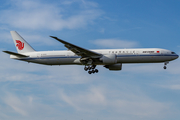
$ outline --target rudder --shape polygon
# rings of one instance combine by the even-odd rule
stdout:
[[[34,52],[36,51],[21,37],[16,31],[10,31],[11,34],[16,48],[18,52],[19,53]]]

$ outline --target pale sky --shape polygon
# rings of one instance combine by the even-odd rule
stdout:
[[[13,60],[5,53],[1,52],[0,69],[0,120],[56,120],[133,120],[176,120],[180,118],[180,60],[178,59],[169,63],[166,70],[163,69],[164,63],[150,64],[123,64],[122,71],[110,71],[102,66],[97,66],[99,73],[91,75],[84,71],[84,66],[47,66]],[[180,7],[180,0],[153,0],[149,1],[141,0],[113,0],[109,1],[99,0],[97,1],[93,0],[0,0],[0,51],[7,50],[17,52],[10,34],[12,30],[17,31],[36,51],[63,50],[67,49],[60,43],[48,36],[52,35],[87,49],[126,48],[162,48],[171,50],[180,55]]]

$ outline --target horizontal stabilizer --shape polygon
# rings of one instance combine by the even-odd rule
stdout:
[[[8,54],[13,55],[19,57],[30,57],[22,54],[21,54],[9,51],[2,51]]]

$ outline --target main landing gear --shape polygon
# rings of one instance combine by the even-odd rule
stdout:
[[[166,65],[170,62],[165,62],[164,65],[164,67],[162,68],[167,69],[167,66]]]
[[[94,69],[96,68],[96,65],[88,65],[90,66],[85,66],[84,69],[86,72],[87,70],[89,74],[96,73],[98,73],[98,69]]]

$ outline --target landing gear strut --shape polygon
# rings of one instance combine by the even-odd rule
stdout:
[[[96,73],[98,73],[98,69],[94,69],[96,68],[96,65],[88,65],[90,66],[85,66],[84,69],[86,72],[87,70],[89,74]]]
[[[164,67],[162,68],[167,69],[167,66],[166,65],[170,62],[165,62],[164,65]]]

